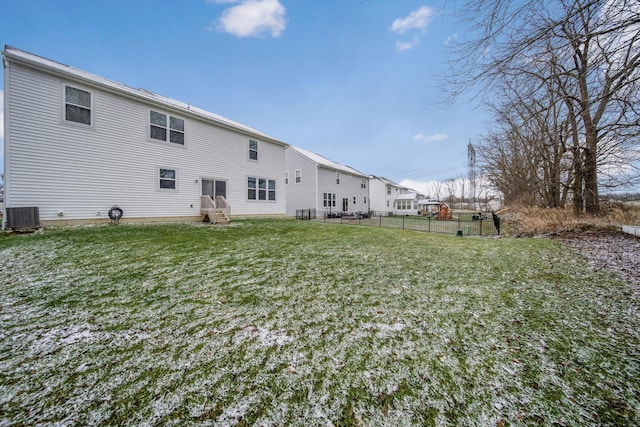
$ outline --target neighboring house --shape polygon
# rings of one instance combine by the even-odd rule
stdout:
[[[329,214],[340,212],[356,213],[369,211],[369,181],[368,176],[352,168],[330,160],[320,155],[298,147],[289,146],[286,151],[286,162],[285,177],[287,197],[287,216],[295,216],[297,210],[310,209],[315,209],[318,215]]]
[[[417,215],[420,209],[424,209],[433,202],[426,200],[424,195],[414,190],[396,183],[386,178],[372,175],[370,178],[370,188],[371,210],[378,214],[413,215]]]
[[[3,50],[4,78],[5,149],[4,190],[5,207],[38,207],[42,224],[96,222],[106,221],[108,212],[115,204],[123,210],[123,221],[146,221],[201,220],[201,195],[208,195],[223,201],[232,216],[285,216],[286,196],[283,173],[285,169],[285,143],[249,127],[182,102],[160,96],[143,89],[135,89],[93,74],[7,46]]]
[[[370,184],[370,204],[371,210],[377,213],[386,213],[395,211],[395,203],[398,196],[410,190],[403,186],[383,177],[371,175],[369,178]]]

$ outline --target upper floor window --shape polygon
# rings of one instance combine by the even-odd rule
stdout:
[[[340,172],[336,172],[336,184],[340,184]]]
[[[361,181],[361,187],[362,189],[366,189],[367,185],[367,180],[366,178],[362,178]]]
[[[258,142],[254,140],[249,140],[249,159],[257,161],[258,159]]]
[[[65,86],[65,109],[64,116],[64,120],[88,125],[92,125],[92,96],[91,92],[70,86]]]
[[[185,145],[185,120],[156,111],[150,110],[150,138],[155,140],[166,141],[181,145]]]
[[[387,194],[390,195],[391,195],[391,187],[389,186],[387,186]]]
[[[285,184],[287,184],[288,186],[289,182],[289,171],[285,171]]]
[[[295,172],[295,182],[296,184],[300,184],[302,179],[301,174],[302,176],[302,172],[301,169],[296,169]]]

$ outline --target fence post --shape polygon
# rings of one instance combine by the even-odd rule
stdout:
[[[382,227],[382,212],[380,212],[379,215],[379,226]]]
[[[483,226],[483,221],[484,221],[482,216],[480,216],[480,236],[483,236],[482,230]]]
[[[405,227],[405,216],[407,216],[403,214],[402,218],[403,218],[402,224],[403,226],[402,228],[404,231]]]

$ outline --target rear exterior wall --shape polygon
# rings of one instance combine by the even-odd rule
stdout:
[[[286,195],[283,172],[285,168],[284,145],[258,140],[258,161],[249,160],[249,139],[257,140],[242,133],[220,127],[183,111],[129,97],[86,82],[79,83],[33,68],[7,61],[5,71],[5,206],[10,207],[39,206],[41,221],[104,220],[111,206],[117,205],[124,210],[124,219],[131,218],[197,218],[200,213],[201,179],[225,180],[232,216],[271,215],[285,215]],[[149,121],[150,109],[181,118],[185,121],[185,146],[149,139]],[[65,83],[92,93],[93,120],[91,126],[64,121],[63,116]],[[265,178],[276,182],[276,201],[256,201],[247,199],[247,177]],[[176,170],[176,190],[159,189],[159,171],[161,167]]]

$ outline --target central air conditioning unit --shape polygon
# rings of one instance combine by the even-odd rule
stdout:
[[[36,228],[40,228],[39,207],[14,207],[12,208],[6,208],[6,228],[11,229]]]

